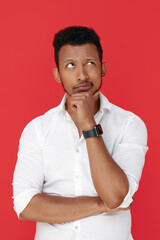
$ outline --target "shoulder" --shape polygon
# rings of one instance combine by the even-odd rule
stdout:
[[[112,103],[110,103],[111,105],[111,109],[112,117],[118,120],[118,121],[126,124],[131,122],[135,122],[137,124],[139,123],[141,125],[145,125],[145,124],[141,117],[136,114],[133,112],[129,110],[127,110]]]
[[[60,111],[59,106],[58,106],[49,110],[43,114],[36,117],[31,120],[27,123],[22,131],[21,138],[27,136],[33,136],[37,138],[38,139],[42,139],[45,134],[49,129],[51,124],[56,120],[58,116]]]
[[[42,141],[43,141],[51,127],[52,127],[55,122],[56,124],[63,111],[65,102],[66,94],[65,94],[62,99],[59,105],[47,111],[42,115],[36,117],[29,122],[27,123],[22,132],[21,136],[23,137],[23,135],[29,135],[33,138],[42,139]]]
[[[54,118],[56,117],[59,112],[59,110],[58,106],[56,107],[51,109],[46,112],[45,113],[34,118],[27,123],[26,127],[37,125],[44,125],[48,123]]]
[[[112,103],[110,103],[111,105],[111,111],[113,116],[118,118],[124,120],[132,118],[134,118],[138,117],[136,114],[129,110],[127,110]]]
[[[147,139],[147,128],[144,122],[141,117],[129,110],[127,110],[112,103],[102,94],[101,95],[102,103],[103,107],[110,111],[105,111],[105,119],[109,124],[110,128],[113,128],[114,125],[114,129],[117,133],[119,130],[123,133],[134,132],[136,132],[146,137]]]
[[[107,118],[110,118],[112,122],[113,121],[119,125],[123,124],[123,123],[131,118],[135,118],[138,117],[136,114],[128,110],[122,108],[110,102],[106,96],[101,93],[100,96],[101,104],[101,108],[102,108],[106,110],[105,113],[107,113]]]
[[[123,130],[123,136],[124,140],[129,137],[132,136],[132,141],[137,141],[137,138],[146,145],[148,137],[148,133],[146,125],[143,119],[131,111],[127,110],[124,109],[111,103],[111,104],[113,119],[121,124],[121,126]]]

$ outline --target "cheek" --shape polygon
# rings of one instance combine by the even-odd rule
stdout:
[[[90,68],[89,70],[88,68],[88,73],[90,77],[94,79],[94,78],[97,79],[97,78],[101,78],[101,71],[99,69],[95,68]]]
[[[95,85],[99,85],[101,81],[101,73],[96,71],[91,71],[89,75],[90,80],[94,82]]]
[[[69,89],[67,88],[72,88],[73,83],[74,81],[73,80],[73,76],[70,74],[64,74],[66,75],[61,75],[61,81],[64,83],[62,84],[66,87],[65,88]]]

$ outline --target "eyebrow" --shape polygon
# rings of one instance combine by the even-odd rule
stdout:
[[[89,61],[90,60],[98,61],[94,58],[86,58],[85,60]],[[68,59],[64,61],[64,63],[67,62],[71,61],[75,62],[75,60],[73,59]]]

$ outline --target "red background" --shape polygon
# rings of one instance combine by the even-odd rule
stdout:
[[[157,1],[106,0],[92,1],[68,1],[62,0],[34,1],[10,0],[0,5],[0,22],[1,26],[0,45],[0,102],[1,122],[0,126],[1,142],[1,162],[0,179],[1,183],[0,214],[1,239],[7,239],[26,240],[34,238],[35,227],[35,223],[19,221],[13,209],[12,194],[12,178],[17,156],[19,138],[22,131],[26,124],[31,120],[59,104],[63,95],[63,90],[60,84],[58,85],[54,79],[52,71],[54,65],[54,56],[52,42],[55,33],[61,29],[73,25],[81,25],[94,28],[100,36],[104,54],[103,60],[107,62],[107,74],[103,82],[102,92],[106,95],[109,101],[125,109],[133,112],[142,118],[147,126],[149,138],[148,141],[149,151],[147,152],[145,165],[141,180],[139,189],[135,196],[134,204],[132,208],[132,234],[136,240],[142,240],[159,239],[159,216],[160,210],[159,201],[160,197],[159,188],[159,169],[160,165],[158,156],[160,127],[159,128],[160,119],[159,108],[160,96],[159,92],[160,68],[160,8]]]

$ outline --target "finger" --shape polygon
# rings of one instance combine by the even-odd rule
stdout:
[[[80,93],[75,93],[71,95],[72,99],[73,97],[77,97],[78,95],[78,97],[85,96],[92,96],[91,92],[78,92]]]
[[[128,207],[123,209],[124,211],[132,209],[131,208],[131,206]]]
[[[128,208],[128,210],[131,209],[133,202],[128,206],[127,210]]]
[[[77,103],[81,104],[86,103],[86,100],[83,98],[82,98],[76,97],[78,98],[74,98],[70,100],[71,105],[73,103]]]
[[[71,101],[70,102],[73,107],[75,106],[79,108],[84,108],[82,107],[88,106],[85,100],[83,99],[76,98],[78,99],[71,99]]]
[[[130,208],[130,206],[126,208],[122,208],[122,210],[125,210],[123,211],[128,210],[130,209]]]
[[[132,202],[127,208],[123,208],[123,210],[130,210],[132,206]]]
[[[78,102],[83,104],[84,103],[92,104],[92,100],[91,96],[87,95],[76,95],[72,97],[71,96],[70,103],[72,103],[78,101],[80,101]]]

